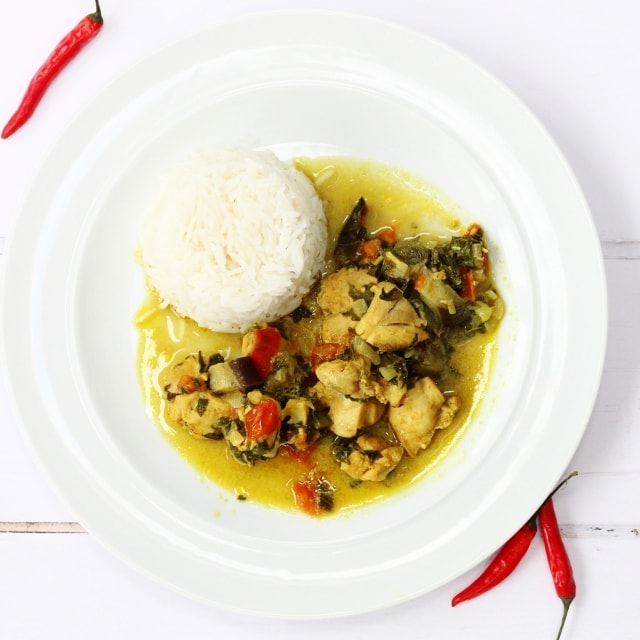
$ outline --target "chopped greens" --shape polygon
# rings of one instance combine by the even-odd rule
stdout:
[[[250,468],[283,454],[305,463],[308,470],[292,485],[296,503],[306,513],[317,515],[333,510],[336,491],[313,456],[319,441],[330,442],[335,464],[348,476],[353,487],[365,482],[387,482],[404,456],[414,457],[428,447],[436,431],[450,427],[460,406],[459,399],[438,385],[442,377],[456,375],[451,359],[458,347],[476,333],[494,330],[503,314],[503,303],[491,279],[490,262],[482,228],[473,224],[465,234],[446,239],[397,238],[393,228],[370,234],[366,227],[367,202],[359,197],[340,231],[331,267],[297,309],[279,321],[252,329],[243,336],[241,357],[230,358],[221,352],[191,354],[170,369],[164,388],[168,420],[187,429],[194,437],[224,441],[232,457]]]

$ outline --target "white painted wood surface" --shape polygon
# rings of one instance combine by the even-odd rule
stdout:
[[[587,431],[570,467],[581,472],[557,497],[557,510],[575,570],[578,592],[563,637],[585,640],[600,638],[635,639],[640,637],[640,610],[636,586],[640,568],[640,249],[640,42],[637,36],[640,6],[635,0],[538,0],[472,0],[392,1],[367,0],[311,1],[240,0],[233,3],[214,3],[203,0],[102,0],[106,24],[99,47],[90,47],[60,77],[27,127],[12,139],[0,143],[0,255],[21,197],[40,158],[73,114],[97,89],[136,58],[211,21],[258,10],[293,8],[327,8],[358,12],[405,24],[456,47],[508,84],[534,111],[556,139],[571,164],[589,200],[602,243],[609,288],[610,337],[601,389]],[[562,608],[554,593],[539,538],[514,576],[490,594],[452,610],[449,598],[476,574],[479,568],[435,592],[389,610],[348,619],[306,623],[257,619],[212,608],[185,598],[139,574],[111,554],[82,529],[59,497],[55,495],[25,446],[5,391],[6,371],[0,371],[0,639],[153,637],[157,638],[290,638],[381,639],[391,636],[472,639],[517,637],[522,640],[554,637]],[[10,116],[29,78],[63,33],[92,8],[89,0],[32,1],[0,4],[0,119]],[[578,284],[588,296],[588,282]]]

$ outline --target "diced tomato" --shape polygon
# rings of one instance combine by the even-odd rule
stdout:
[[[295,448],[287,444],[280,447],[279,451],[289,458],[306,466],[310,465],[311,461],[311,455],[314,447],[311,446],[303,450]]]
[[[372,261],[376,259],[380,252],[381,242],[378,238],[374,238],[376,239],[366,240],[361,243],[360,244],[357,249],[357,256],[366,260]]]
[[[331,484],[324,476],[320,470],[316,468],[309,471],[306,475],[295,482],[292,486],[294,501],[297,508],[310,515],[318,515],[323,512],[327,512],[333,510],[335,489]]]
[[[309,481],[297,481],[292,486],[294,501],[297,508],[310,515],[317,515],[320,513],[320,509],[316,499],[314,486]]]
[[[388,227],[383,229],[378,233],[377,238],[383,242],[389,245],[395,245],[397,238],[396,230],[392,227]]]
[[[272,359],[278,353],[281,342],[281,335],[277,328],[273,327],[264,327],[256,330],[246,335],[244,349],[247,355],[254,363],[256,369],[263,379],[267,377],[271,371],[272,367]]]
[[[310,358],[310,362],[313,370],[315,370],[319,364],[336,359],[345,352],[348,345],[346,344],[329,342],[331,343],[318,343],[313,347]]]
[[[249,440],[256,440],[272,434],[279,429],[281,424],[280,413],[280,408],[277,402],[270,398],[263,398],[245,414],[244,420],[246,435]]]

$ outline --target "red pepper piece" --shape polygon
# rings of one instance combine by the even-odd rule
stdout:
[[[292,488],[295,504],[298,509],[310,515],[318,515],[320,511],[315,496],[315,488],[311,483],[304,481],[297,481],[293,484]]]
[[[297,449],[288,444],[280,446],[279,452],[293,460],[305,466],[311,466],[311,457],[315,447],[313,444],[304,449]]]
[[[536,516],[534,515],[506,542],[479,577],[454,597],[451,604],[455,606],[462,602],[476,597],[484,593],[503,581],[511,574],[524,556],[530,545],[537,531]]]
[[[310,357],[311,366],[314,371],[322,363],[336,359],[345,352],[348,345],[340,343],[329,342],[327,343],[318,343],[313,348]]]
[[[244,421],[247,438],[250,440],[256,440],[262,438],[271,434],[279,429],[281,425],[280,412],[278,403],[274,400],[270,398],[265,398],[261,400],[246,413],[244,417]]]
[[[562,538],[552,498],[550,496],[540,509],[538,520],[547,558],[556,592],[563,605],[563,614],[556,640],[560,638],[567,616],[569,608],[576,595],[576,586],[571,563]]]
[[[335,489],[325,477],[319,469],[312,469],[292,485],[292,490],[296,507],[307,514],[315,516],[319,515],[323,512],[327,512],[333,509]]]
[[[476,298],[476,286],[473,271],[467,268],[461,267],[460,269],[462,274],[464,286],[462,296],[463,298],[472,302],[475,302]]]
[[[264,327],[256,330],[246,335],[243,349],[248,357],[252,360],[260,376],[264,379],[268,376],[272,368],[272,359],[278,353],[281,342],[281,335],[277,328],[273,327]]]
[[[96,0],[96,11],[84,17],[57,45],[54,50],[38,70],[32,79],[19,106],[2,131],[1,138],[6,139],[22,126],[30,118],[52,81],[89,41],[94,38],[103,26],[103,20],[98,0]]]

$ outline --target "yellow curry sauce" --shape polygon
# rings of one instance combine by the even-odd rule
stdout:
[[[171,445],[201,474],[241,499],[290,510],[295,509],[292,486],[306,472],[299,462],[283,455],[248,466],[239,463],[230,453],[224,441],[194,438],[187,430],[169,423],[163,391],[169,370],[189,354],[222,352],[231,357],[239,357],[242,336],[216,333],[200,327],[192,320],[178,316],[171,308],[162,308],[155,293],[148,290],[147,298],[136,315],[135,323],[139,336],[139,377],[149,412]],[[343,158],[296,159],[296,166],[312,180],[325,206],[330,235],[330,247],[334,245],[343,223],[360,196],[367,201],[367,227],[370,232],[393,226],[399,238],[428,235],[435,230],[437,235],[453,235],[462,231],[460,220],[437,198],[430,186],[404,171],[366,161]],[[455,394],[461,403],[451,427],[437,431],[427,450],[412,458],[405,455],[393,473],[383,482],[355,482],[337,466],[325,438],[313,454],[313,458],[335,489],[333,513],[348,510],[386,498],[416,482],[431,470],[464,432],[481,398],[488,379],[494,346],[494,331],[476,334],[452,354],[451,365],[456,375],[442,376],[437,383],[443,392]]]

